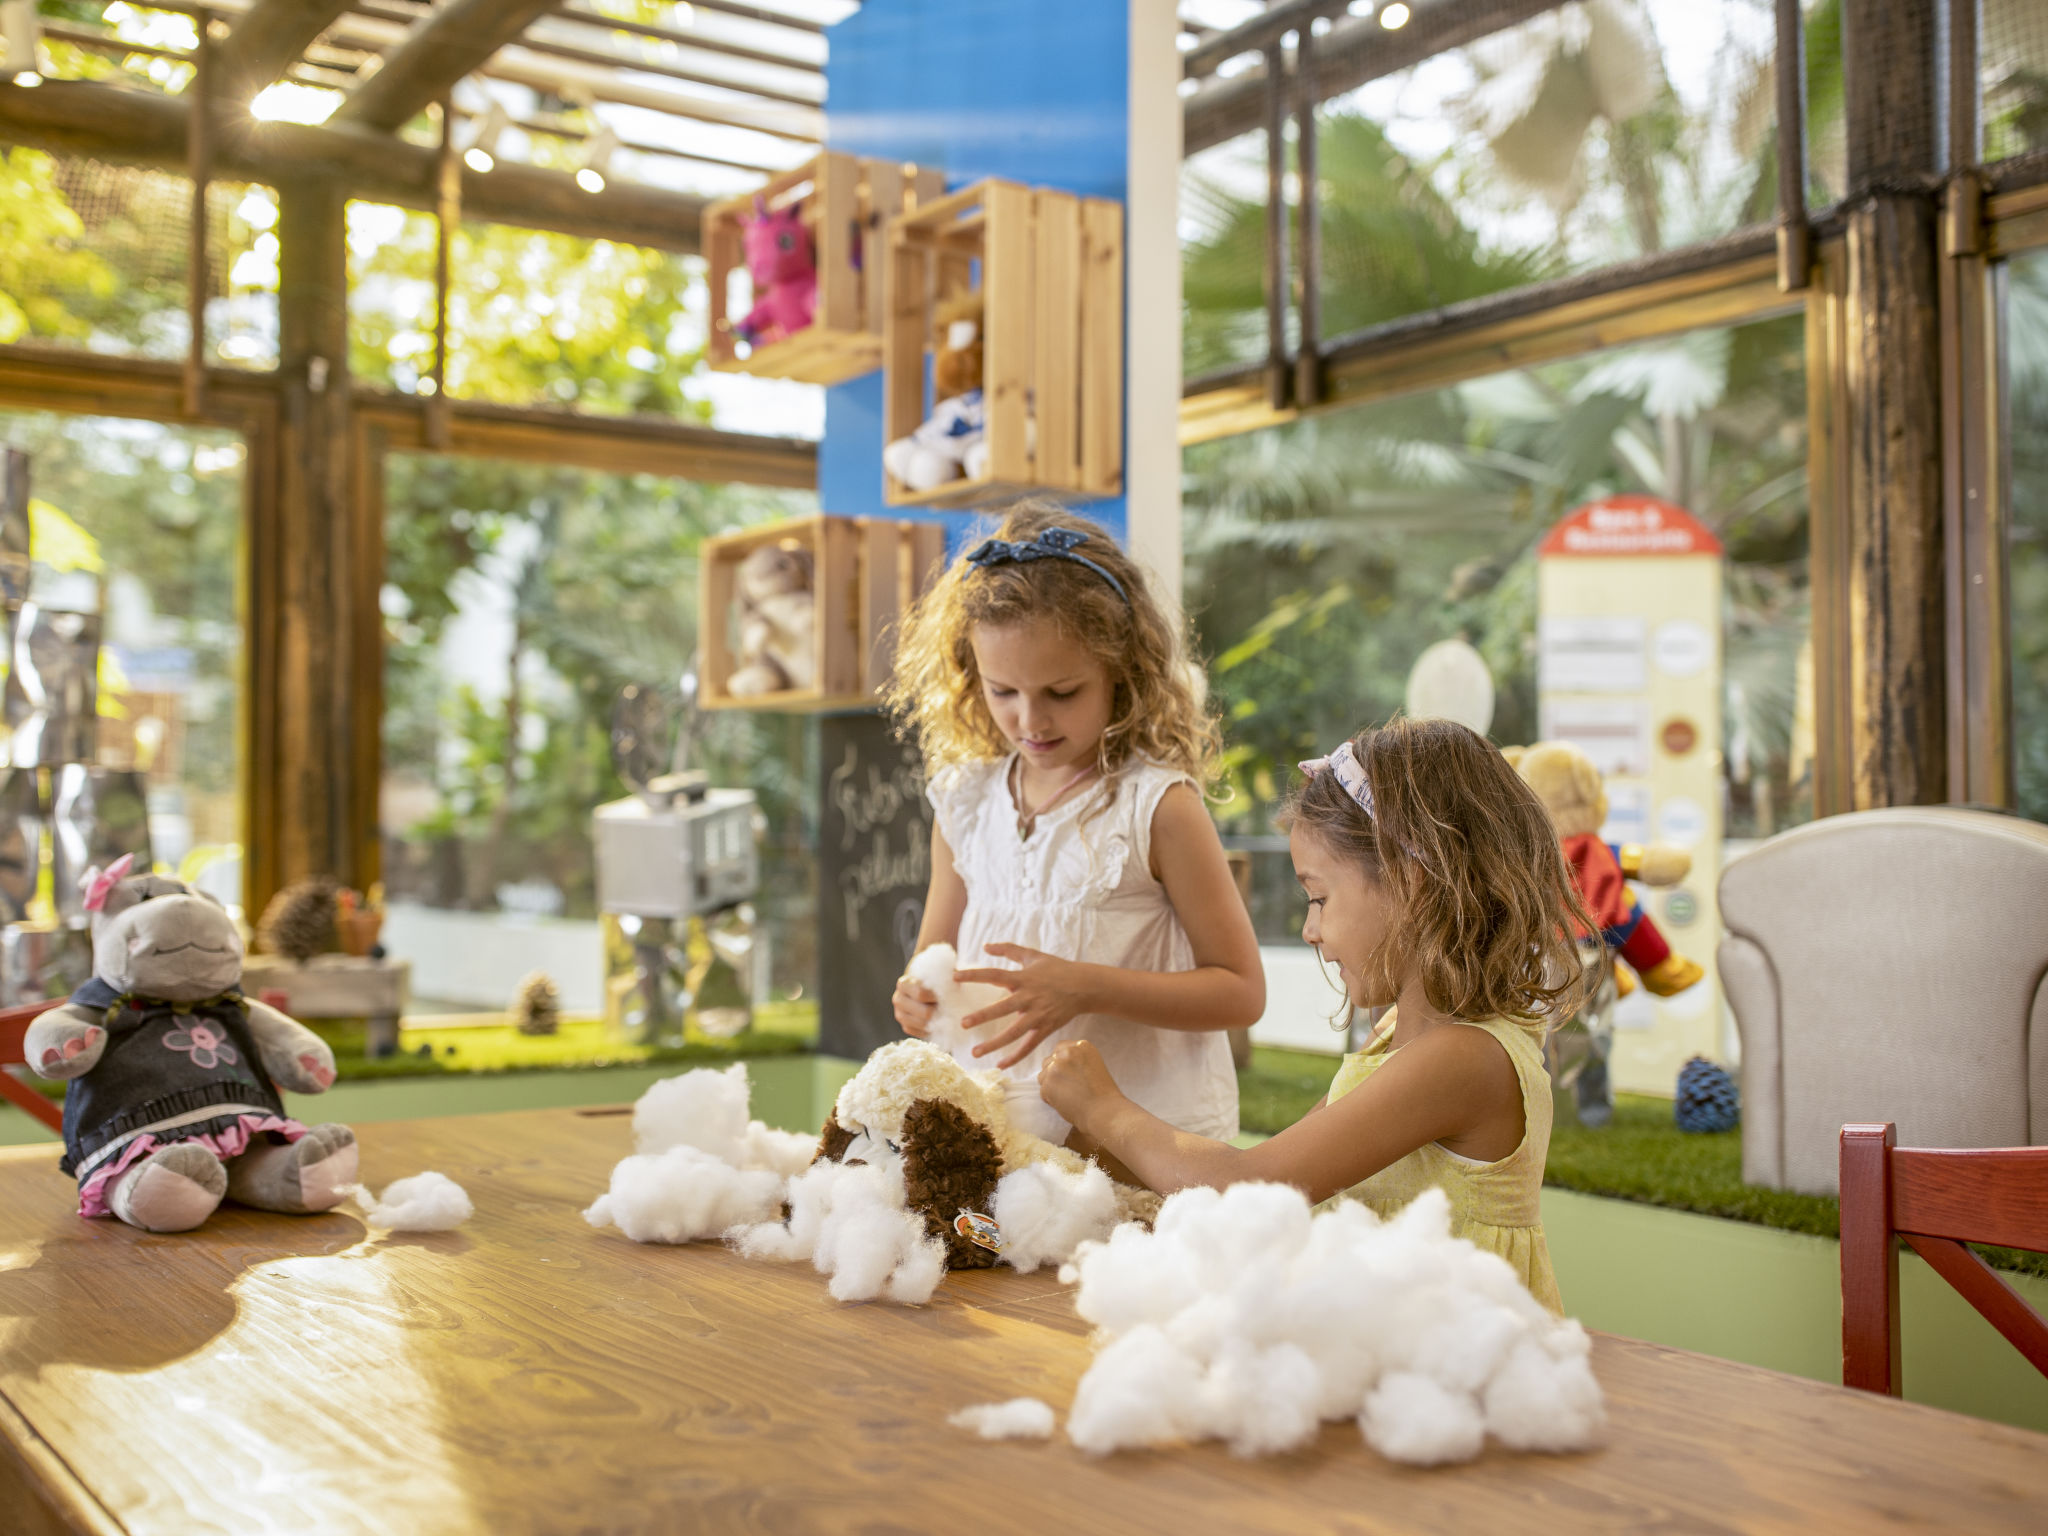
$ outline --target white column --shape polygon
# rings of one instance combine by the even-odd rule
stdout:
[[[1128,0],[1130,16],[1126,274],[1127,439],[1125,476],[1129,543],[1132,553],[1156,577],[1155,590],[1178,606],[1182,577],[1181,458],[1178,436],[1182,349],[1182,285],[1177,223],[1182,134],[1176,0]]]

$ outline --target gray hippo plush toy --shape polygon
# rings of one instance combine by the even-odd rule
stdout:
[[[278,1086],[300,1093],[321,1093],[335,1080],[332,1052],[318,1036],[280,1011],[240,995],[243,941],[218,901],[175,879],[131,871],[126,857],[84,881],[92,923],[95,974],[67,1003],[38,1017],[26,1033],[27,1062],[43,1077],[67,1081],[62,1169],[79,1179],[81,1215],[111,1215],[150,1232],[196,1229],[225,1198],[269,1211],[311,1214],[338,1206],[357,1182],[357,1151],[353,1132],[341,1124],[305,1126],[286,1116]]]

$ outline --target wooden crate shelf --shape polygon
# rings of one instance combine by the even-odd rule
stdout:
[[[706,361],[715,370],[833,385],[882,366],[886,231],[891,218],[940,196],[944,179],[938,170],[826,151],[803,165],[773,177],[755,191],[707,205],[702,228],[712,314]],[[795,207],[813,237],[818,285],[813,325],[791,336],[747,351],[735,328],[752,304],[729,308],[732,272],[745,270],[743,228],[759,197],[771,210]]]
[[[991,179],[921,206],[893,221],[888,246],[889,313],[886,334],[885,441],[912,434],[932,410],[926,363],[936,306],[979,285],[983,296],[984,406],[989,461],[985,475],[915,492],[884,471],[885,502],[893,507],[968,507],[1005,496],[1043,491],[1066,497],[1114,496],[1122,490],[1123,406],[1123,208],[1119,203]]]
[[[705,709],[743,709],[806,713],[870,707],[893,667],[896,623],[938,576],[944,559],[945,529],[934,523],[821,515],[736,531],[706,540],[700,553],[699,702]],[[737,666],[737,571],[752,551],[769,544],[793,544],[810,552],[813,572],[815,687],[736,697],[726,685]]]

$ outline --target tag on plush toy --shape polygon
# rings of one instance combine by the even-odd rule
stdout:
[[[1004,1246],[1001,1228],[992,1217],[963,1209],[956,1218],[953,1225],[957,1233],[976,1245],[992,1252],[1000,1253]]]

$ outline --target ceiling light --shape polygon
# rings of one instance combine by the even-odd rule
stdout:
[[[492,99],[462,155],[464,163],[472,170],[481,174],[490,172],[495,166],[495,153],[500,138],[510,123],[509,111],[502,102]]]
[[[606,187],[605,173],[619,145],[616,133],[608,126],[600,126],[588,140],[583,164],[574,175],[578,186],[588,193],[594,194],[602,192]]]
[[[13,77],[18,83],[32,86],[41,84],[39,57],[41,25],[34,0],[0,0],[0,76]]]
[[[1390,30],[1398,29],[1407,23],[1411,15],[1410,7],[1399,0],[1393,2],[1380,11],[1380,22],[1383,28]]]

